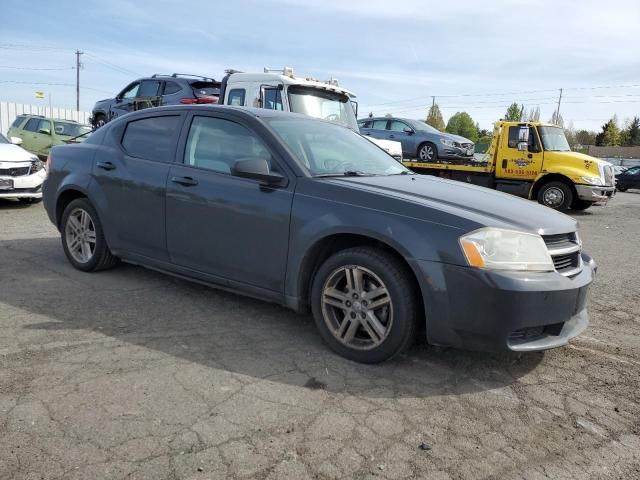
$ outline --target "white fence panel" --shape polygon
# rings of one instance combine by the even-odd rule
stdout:
[[[46,117],[78,121],[79,123],[88,124],[91,113],[82,111],[78,112],[74,110],[66,109],[59,107],[53,107],[51,108],[47,105],[34,105],[0,101],[0,133],[6,134],[16,117],[22,114],[31,114],[42,115]]]

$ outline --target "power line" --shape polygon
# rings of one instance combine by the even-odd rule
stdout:
[[[73,84],[65,83],[60,83],[38,82],[30,82],[22,81],[4,80],[0,80],[0,83],[22,84],[29,85],[37,85],[58,86],[67,86],[71,87],[75,86]]]
[[[119,73],[132,74],[141,77],[145,75],[139,73],[120,66],[110,62],[102,58],[97,56],[93,53],[85,52],[87,56],[91,58],[95,62],[103,65],[112,69],[121,72]]]
[[[50,67],[45,68],[29,67],[22,67],[12,66],[0,65],[0,68],[5,69],[27,70],[34,71],[55,71],[72,70],[75,68],[73,67]]]

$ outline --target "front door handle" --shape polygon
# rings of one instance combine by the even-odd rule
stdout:
[[[530,159],[534,158],[532,157],[534,156],[530,153],[526,156]]]
[[[184,176],[186,177],[172,177],[171,180],[172,182],[185,186],[193,186],[198,185],[198,181],[197,180],[192,178],[193,177],[188,177]]]
[[[113,170],[116,168],[114,164],[113,166],[113,163],[108,161],[104,162],[99,161],[96,164],[97,167],[108,171]]]
[[[395,136],[393,135],[389,135],[389,138],[395,138]]]

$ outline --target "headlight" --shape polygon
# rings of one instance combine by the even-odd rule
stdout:
[[[36,173],[44,168],[44,165],[42,161],[37,158],[35,158],[31,160],[31,165],[30,174],[32,174]]]
[[[455,142],[451,140],[442,138],[441,137],[440,142],[443,144],[451,147],[455,147]]]
[[[587,183],[592,185],[596,185],[599,186],[603,184],[602,180],[600,177],[590,176],[584,176],[580,178]]]
[[[540,235],[496,228],[486,227],[460,237],[460,244],[469,265],[473,267],[497,270],[524,271],[551,271],[555,269],[545,243]]]

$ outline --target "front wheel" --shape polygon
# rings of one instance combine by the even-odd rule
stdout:
[[[105,125],[107,122],[106,116],[102,114],[98,114],[95,116],[94,125],[94,129],[98,129]]]
[[[311,300],[314,319],[322,337],[334,351],[346,358],[364,363],[376,363],[384,361],[406,350],[415,339],[417,327],[416,293],[407,268],[397,259],[382,251],[366,247],[357,247],[341,251],[332,256],[319,268],[313,280]]]
[[[573,202],[574,195],[570,187],[562,181],[552,181],[543,185],[538,192],[537,199],[541,204],[556,210],[568,210]]]
[[[76,269],[87,272],[96,271],[110,268],[117,263],[117,259],[108,248],[97,213],[87,198],[80,198],[70,202],[63,212],[61,224],[62,243],[64,252],[70,262]]]
[[[418,153],[418,159],[423,162],[433,162],[437,161],[438,157],[437,147],[431,143],[425,143],[420,146]]]

